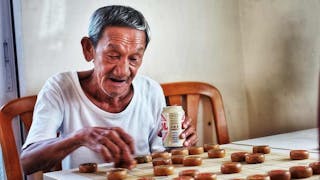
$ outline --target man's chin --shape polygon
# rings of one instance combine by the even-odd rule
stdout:
[[[105,89],[104,92],[107,96],[114,98],[118,97],[125,96],[125,95],[127,91],[125,90],[118,89],[108,90]]]
[[[120,85],[115,83],[116,85],[111,84],[107,84],[107,86],[103,87],[102,86],[102,91],[107,95],[110,97],[114,97],[112,98],[126,96],[129,92],[130,94],[130,86],[127,86],[129,85],[123,83]]]
[[[121,96],[121,93],[117,92],[111,92],[107,94],[109,95],[108,96],[115,98]]]

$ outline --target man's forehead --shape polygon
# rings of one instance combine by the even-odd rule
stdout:
[[[144,51],[146,47],[146,36],[144,31],[126,27],[106,27],[104,31],[99,41],[99,42],[104,44],[104,48],[109,48],[117,50],[120,49],[125,48],[129,48],[133,49],[137,51]]]
[[[134,43],[145,43],[146,41],[146,35],[144,31],[139,30],[127,27],[106,27],[104,31],[103,36],[107,36],[105,37],[111,40],[123,40]]]
[[[115,43],[117,44],[115,44],[111,42],[109,42],[106,47],[106,48],[110,49],[119,50],[123,48],[125,47],[121,44]],[[138,52],[142,52],[146,49],[145,48],[144,44],[137,44],[134,46],[130,46]]]

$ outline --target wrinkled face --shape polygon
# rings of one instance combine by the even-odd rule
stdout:
[[[144,31],[134,29],[125,27],[107,27],[104,32],[99,41],[95,49],[94,56],[94,71],[100,90],[108,96],[113,97],[125,96],[129,91],[133,80],[138,70],[141,65],[146,43],[146,39]]]

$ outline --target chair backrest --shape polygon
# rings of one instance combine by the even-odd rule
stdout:
[[[184,110],[185,110],[187,115],[192,118],[193,125],[197,128],[197,120],[199,108],[199,104],[201,96],[209,97],[214,121],[216,134],[217,138],[217,142],[220,144],[226,144],[230,142],[229,137],[225,115],[222,98],[219,90],[215,87],[209,84],[201,82],[174,82],[172,83],[167,83],[161,84],[164,94],[166,98],[167,105],[178,105],[183,106]]]
[[[30,128],[32,121],[33,110],[35,105],[37,96],[29,96],[27,97],[19,98],[11,101],[1,107],[0,112],[0,139],[2,151],[6,174],[8,180],[15,179],[13,180],[19,179],[23,179],[22,168],[21,170],[20,159],[18,152],[13,130],[12,122],[14,118],[19,116],[24,125],[26,133]]]

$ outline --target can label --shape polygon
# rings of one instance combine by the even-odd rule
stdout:
[[[162,133],[162,139],[164,147],[182,147],[185,140],[186,139],[182,139],[178,136],[183,132],[182,125],[185,119],[185,113],[181,106],[167,106],[166,108],[165,106],[161,115]]]

